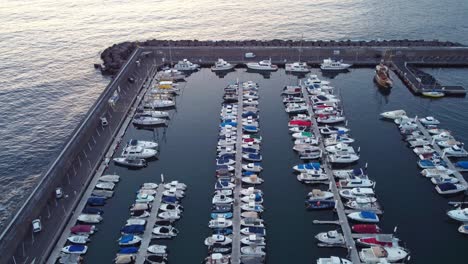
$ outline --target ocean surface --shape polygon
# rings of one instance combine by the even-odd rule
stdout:
[[[65,141],[109,81],[93,68],[91,64],[100,62],[99,53],[116,42],[151,39],[300,39],[302,34],[305,39],[441,39],[468,44],[468,2],[464,0],[372,1],[368,0],[268,1],[245,0],[233,1],[200,0],[196,1],[120,1],[116,0],[102,1],[23,1],[3,0],[0,6],[0,217],[1,225],[12,215],[37,182],[44,171],[60,150]],[[442,222],[446,201],[436,196],[429,183],[416,177],[414,158],[401,143],[379,148],[379,143],[389,144],[383,134],[398,137],[396,128],[375,118],[378,112],[403,107],[412,113],[420,115],[432,114],[444,121],[444,126],[454,131],[458,138],[466,142],[468,138],[467,125],[468,106],[465,98],[446,98],[439,100],[427,100],[412,96],[401,84],[387,96],[380,94],[372,85],[370,78],[373,71],[357,70],[345,75],[336,77],[343,95],[351,127],[356,125],[358,141],[370,141],[363,149],[374,160],[370,168],[387,166],[386,174],[377,174],[379,184],[378,193],[387,199],[383,202],[389,212],[393,206],[394,218],[402,222],[398,227],[414,232],[424,230],[429,233],[438,232],[438,226],[421,224],[428,218],[439,217]],[[467,70],[463,69],[429,69],[442,83],[468,85]],[[414,171],[401,170],[396,173],[389,173],[395,166],[392,162],[407,163]],[[407,203],[418,205],[418,214],[404,222],[408,208]],[[281,153],[272,153],[278,160],[282,159]],[[432,214],[427,208],[433,208],[437,213]],[[405,199],[393,200],[405,194]],[[451,228],[452,235],[457,236],[455,229]],[[215,112],[206,114],[218,115],[217,108]],[[428,194],[433,198],[429,203]],[[289,237],[275,239],[295,239]]]

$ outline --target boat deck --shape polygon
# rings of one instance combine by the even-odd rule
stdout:
[[[351,230],[345,210],[344,206],[341,199],[332,171],[331,165],[327,159],[322,159],[322,166],[328,176],[331,183],[330,186],[333,193],[336,203],[335,208],[339,219],[339,223],[341,227],[350,259],[354,264],[360,264],[361,262],[355,242],[352,236]],[[312,107],[311,101],[307,91],[305,87],[302,87],[302,92],[308,106],[308,113],[312,119],[313,132],[319,140],[319,146],[324,154],[325,152],[325,147],[321,139],[321,135],[319,131]]]
[[[240,244],[241,236],[240,232],[241,212],[241,200],[240,193],[242,186],[242,132],[242,118],[243,98],[242,85],[239,85],[238,92],[238,99],[237,122],[237,128],[236,153],[235,176],[235,184],[234,195],[233,218],[233,230],[232,243],[231,264],[240,264],[241,262]]]
[[[145,230],[140,247],[140,249],[137,254],[135,264],[143,264],[147,255],[148,255],[147,250],[150,244],[151,240],[153,236],[152,231],[154,227],[157,220],[157,215],[160,207],[164,189],[164,183],[160,183],[157,189],[157,193],[155,194],[155,198],[153,202],[150,216],[146,219],[147,221]]]

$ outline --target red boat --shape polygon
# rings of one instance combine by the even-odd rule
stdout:
[[[355,224],[357,225],[353,225],[352,228],[353,232],[358,233],[364,233],[371,234],[380,233],[381,230],[380,229],[377,225],[373,224]]]
[[[253,138],[244,138],[243,141],[243,143],[255,142],[255,139]]]
[[[72,227],[71,228],[71,232],[75,234],[80,234],[84,235],[89,234],[93,234],[96,230],[95,226],[93,225],[77,225]]]
[[[367,246],[380,246],[391,247],[395,245],[398,245],[398,239],[393,237],[392,235],[377,235],[373,237],[364,237],[357,239],[357,242],[362,245]]]
[[[309,127],[313,124],[312,123],[311,121],[301,120],[291,120],[293,121],[289,121],[288,126],[291,127]]]

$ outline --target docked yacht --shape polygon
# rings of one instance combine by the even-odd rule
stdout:
[[[330,154],[329,153],[328,158],[331,163],[343,163],[343,164],[347,163],[351,163],[355,162],[359,160],[359,156],[355,154],[351,153],[346,153],[342,154],[340,153],[336,153],[334,154]]]
[[[379,218],[378,215],[373,212],[369,211],[362,211],[358,212],[354,212],[347,215],[350,219],[360,222],[371,223],[377,223],[379,222]]]
[[[181,71],[193,71],[198,70],[198,69],[200,66],[189,61],[186,59],[181,60],[183,61],[178,61],[178,62],[175,66],[174,64],[174,69]]]
[[[228,220],[224,218],[217,218],[219,219],[210,220],[209,223],[209,227],[212,228],[226,228],[232,226],[232,220]]]
[[[380,64],[376,66],[376,70],[375,81],[381,86],[385,88],[391,87],[393,84],[389,74],[389,68],[385,65],[382,63],[380,63]]]
[[[459,193],[462,192],[463,192],[468,189],[467,188],[465,185],[461,184],[456,184],[448,182],[444,183],[442,183],[437,185],[435,188],[438,193],[442,195]]]
[[[350,131],[351,130],[345,127],[337,126],[325,126],[323,127],[319,127],[319,130],[321,134],[325,135],[338,134],[342,133],[346,133]]]
[[[309,172],[311,173],[301,173],[298,175],[297,176],[297,180],[304,183],[316,183],[325,182],[329,179],[327,174],[321,172],[317,172],[313,173]]]
[[[259,62],[251,62],[246,64],[247,68],[252,70],[269,71],[274,71],[278,70],[278,66],[271,63],[271,59],[267,60],[263,60]]]
[[[211,236],[206,238],[204,242],[205,245],[208,246],[212,246],[216,244],[219,245],[228,245],[232,243],[232,239],[230,237],[219,234],[215,234]]]
[[[322,191],[318,189],[313,189],[312,191],[308,193],[308,201],[315,201],[332,199],[333,197],[333,193],[328,191]]]
[[[327,258],[320,258],[317,260],[317,264],[352,264],[352,262],[346,259],[341,258],[334,256]]]
[[[440,121],[439,121],[433,117],[432,116],[428,116],[420,119],[418,120],[424,125],[436,125],[440,124]]]
[[[179,232],[177,229],[171,226],[155,226],[157,227],[153,228],[152,233],[156,239],[169,238],[173,238],[177,236]]]
[[[172,221],[180,219],[180,213],[176,211],[165,211],[158,214],[158,217],[164,220],[167,220]]]
[[[157,118],[169,118],[169,112],[165,111],[163,111],[149,110],[140,109],[136,111],[136,113],[145,116],[149,116]]]
[[[157,143],[153,141],[147,141],[132,139],[130,139],[127,144],[127,145],[131,146],[135,146],[140,147],[147,149],[155,149],[158,147],[158,143]]]
[[[144,126],[161,125],[167,125],[167,120],[162,118],[157,118],[155,117],[138,114],[136,114],[133,119],[133,124],[138,125]]]
[[[386,247],[374,246],[376,247],[366,248],[362,249],[359,253],[361,260],[365,263],[382,263],[382,261],[386,261],[387,263],[392,262],[397,262],[402,260],[407,257],[408,253],[403,248],[399,247]]]
[[[289,63],[285,64],[285,68],[286,72],[299,73],[305,73],[310,72],[310,70],[306,62],[292,62],[294,63]]]
[[[230,64],[232,63],[227,62],[223,59],[222,58],[218,58],[218,59],[215,63],[211,68],[212,71],[227,71],[232,70],[235,66],[235,64]]]
[[[371,188],[361,188],[357,187],[359,188],[345,189],[343,189],[339,191],[339,193],[343,198],[350,199],[355,199],[359,197],[367,197],[374,198],[373,200],[375,201],[377,200],[373,197],[375,194],[373,189]]]
[[[116,164],[121,165],[128,167],[135,168],[142,168],[147,166],[147,163],[145,159],[135,158],[117,157],[119,158],[113,158],[113,160]]]
[[[231,260],[230,255],[224,255],[220,253],[213,253],[205,259],[204,264],[226,264],[231,263]]]
[[[157,152],[156,150],[152,149],[148,149],[137,146],[129,146],[127,145],[124,149],[121,155],[122,157],[131,158],[141,158],[145,159],[150,158],[156,156]]]
[[[338,143],[338,144],[326,147],[326,151],[333,154],[338,153],[355,153],[355,151],[353,147],[347,144],[343,143]]]
[[[265,246],[266,244],[265,238],[262,236],[258,236],[254,234],[253,235],[245,236],[241,238],[241,243],[245,245],[260,246]]]
[[[299,96],[302,94],[302,88],[299,86],[288,85],[283,88],[282,95],[293,96],[295,96],[295,97],[292,98],[299,98],[301,97],[296,97]]]
[[[323,232],[318,234],[314,237],[322,243],[328,244],[331,245],[342,245],[345,243],[344,236],[336,230],[331,230],[333,231]]]
[[[460,181],[456,178],[451,176],[445,175],[439,175],[441,176],[433,177],[431,178],[431,182],[436,185],[438,185],[444,183],[448,183],[455,184],[459,182]]]
[[[215,204],[231,204],[233,202],[233,198],[229,197],[225,195],[215,195],[212,199],[212,203]]]
[[[307,111],[308,109],[307,105],[303,103],[288,103],[285,109],[285,110],[288,114],[303,113]]]
[[[462,145],[454,145],[454,146],[442,149],[445,156],[450,157],[467,157],[468,155],[468,151],[465,150]]]
[[[242,169],[246,171],[257,172],[261,172],[263,169],[260,165],[259,163],[247,163],[249,164],[244,164],[242,165]]]
[[[322,71],[323,70],[327,70],[327,71],[331,70],[335,70],[339,71],[346,70],[353,65],[349,64],[348,64],[341,62],[343,61],[335,61],[330,58],[328,59],[324,59],[323,62],[320,67]]]
[[[384,234],[380,234],[380,235],[366,237],[362,237],[356,240],[358,244],[371,247],[374,246],[380,246],[391,247],[395,245],[398,245],[399,239],[394,237],[393,235]]]
[[[150,245],[147,249],[148,252],[153,254],[162,255],[166,255],[167,251],[167,247],[166,245],[162,245],[152,244],[154,245]]]
[[[381,117],[394,120],[400,118],[404,116],[406,116],[406,114],[405,110],[393,110],[395,111],[390,111],[384,112],[380,114]]]
[[[344,180],[339,180],[337,185],[341,188],[370,188],[374,187],[375,183],[374,181],[368,179],[356,177],[350,177],[352,178],[342,179]]]

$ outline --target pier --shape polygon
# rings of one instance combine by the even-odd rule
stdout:
[[[147,220],[146,225],[145,232],[142,238],[140,249],[137,254],[135,264],[143,264],[147,255],[148,255],[147,250],[150,244],[151,240],[153,236],[152,231],[158,218],[157,216],[158,214],[160,205],[164,190],[164,182],[158,185],[157,192],[154,200],[152,204],[151,212],[150,216],[145,220]]]
[[[240,250],[241,244],[241,236],[240,232],[241,226],[241,209],[240,207],[242,203],[241,201],[240,192],[242,188],[242,126],[243,92],[243,88],[241,84],[239,84],[238,91],[238,98],[237,121],[237,127],[236,152],[235,175],[235,183],[236,185],[234,191],[233,219],[233,232],[232,243],[231,264],[241,264],[241,254]]]
[[[322,158],[321,165],[328,177],[330,182],[330,188],[334,196],[335,204],[335,208],[343,234],[350,259],[353,264],[360,264],[361,262],[355,242],[353,238],[351,230],[342,200],[332,172],[332,167],[327,158]],[[313,132],[316,136],[319,142],[319,146],[324,154],[325,152],[325,148],[320,131],[319,131],[316,118],[313,110],[311,101],[305,86],[302,86],[302,93],[308,107],[308,113],[311,118],[312,122],[312,126]]]

